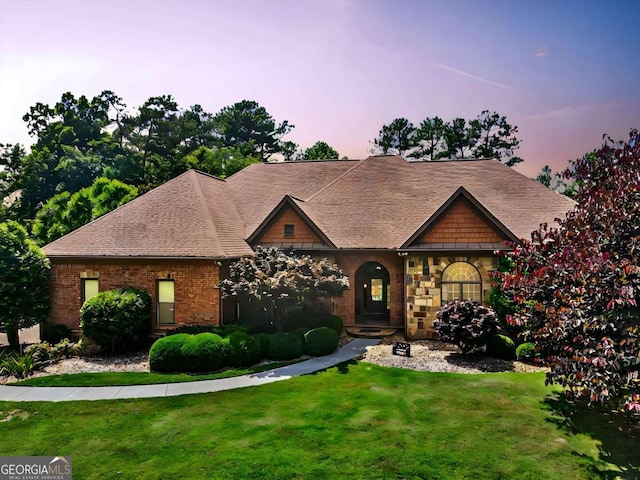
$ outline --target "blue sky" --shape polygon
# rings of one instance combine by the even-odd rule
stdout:
[[[197,102],[211,113],[242,99],[258,100],[277,120],[287,119],[296,126],[288,137],[305,148],[322,139],[350,158],[364,158],[381,126],[402,115],[416,124],[428,116],[475,118],[484,109],[497,111],[518,127],[522,144],[518,154],[526,160],[519,170],[533,177],[545,163],[558,170],[569,160],[599,146],[604,132],[623,139],[631,127],[640,127],[640,62],[636,56],[640,41],[637,2],[560,1],[402,0],[276,0],[88,1],[0,0],[0,143],[31,143],[21,118],[35,102],[55,103],[64,91],[92,96],[107,88],[119,94],[129,107],[137,107],[152,95],[172,94],[183,109]]]

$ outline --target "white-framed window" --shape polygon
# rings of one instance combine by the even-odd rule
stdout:
[[[95,295],[99,292],[99,278],[81,278],[81,303],[84,304],[84,302]]]
[[[175,283],[173,279],[161,279],[157,281],[157,296],[158,300],[157,305],[157,321],[158,325],[169,325],[175,323]]]

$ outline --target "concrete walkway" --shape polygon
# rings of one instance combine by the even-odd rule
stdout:
[[[365,353],[367,348],[378,344],[380,339],[367,339],[357,338],[328,356],[317,357],[291,365],[259,373],[223,379],[152,385],[90,387],[48,387],[14,386],[0,385],[0,401],[67,401],[120,399],[162,397],[201,393],[207,393],[260,385],[289,379],[293,377],[311,373],[325,369],[355,358]]]

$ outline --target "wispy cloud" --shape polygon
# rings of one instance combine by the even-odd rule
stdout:
[[[480,82],[499,87],[504,89],[515,90],[515,88],[509,85],[497,82],[477,76],[461,70],[442,64],[435,64],[435,67],[455,73],[462,76],[476,80]]]
[[[536,57],[545,57],[550,55],[550,52],[545,49],[539,49],[535,54]]]
[[[524,117],[529,120],[544,120],[552,118],[564,117],[569,115],[584,114],[585,112],[589,112],[601,110],[614,110],[620,107],[622,105],[615,103],[610,103],[606,104],[590,104],[570,105],[555,109],[540,112]]]

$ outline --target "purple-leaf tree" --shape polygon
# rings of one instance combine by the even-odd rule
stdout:
[[[553,227],[544,225],[532,233],[532,240],[514,244],[507,256],[515,263],[512,271],[501,274],[503,292],[513,298],[520,308],[507,319],[511,323],[524,326],[550,367],[546,382],[563,385],[570,397],[586,400],[590,404],[616,398],[624,398],[626,411],[640,413],[640,382],[638,375],[640,368],[640,310],[637,305],[640,294],[640,152],[638,132],[633,129],[628,142],[612,143],[610,137],[602,148],[572,162],[565,175],[575,180],[577,185],[576,206]]]

